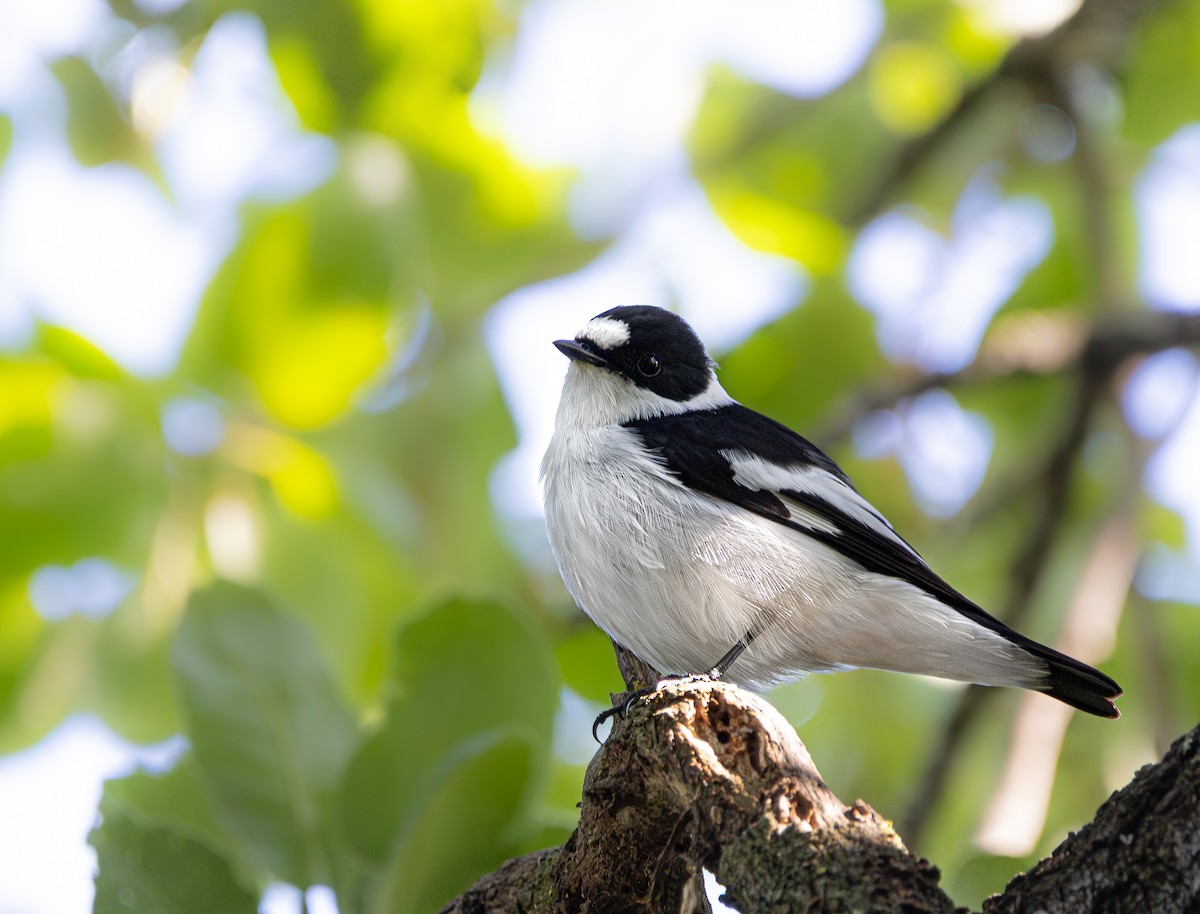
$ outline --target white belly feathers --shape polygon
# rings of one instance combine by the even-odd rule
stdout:
[[[805,672],[861,667],[937,673],[948,678],[1008,684],[1031,678],[1032,664],[1005,639],[977,625],[912,585],[871,574],[833,549],[801,533],[719,499],[690,491],[648,456],[634,432],[618,425],[555,434],[542,465],[549,540],[566,585],[580,606],[607,634],[664,673],[706,673],[747,631],[760,635],[728,672],[727,679],[758,689]],[[924,612],[912,612],[914,602],[924,606]]]
[[[579,605],[611,636],[664,673],[704,672],[742,637],[797,611],[810,618],[854,590],[854,575],[848,574],[822,594],[805,591],[803,580],[829,580],[828,568],[846,564],[832,550],[804,537],[785,536],[778,525],[714,498],[696,497],[660,467],[648,473],[645,454],[633,431],[612,426],[555,437],[543,463],[549,538],[563,578]],[[728,674],[733,681],[762,686],[779,679],[783,670],[828,669],[837,666],[796,644],[796,636],[781,640],[778,633],[742,656]],[[768,648],[790,640],[787,660]],[[812,573],[823,565],[825,575]]]

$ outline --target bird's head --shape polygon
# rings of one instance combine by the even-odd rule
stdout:
[[[592,318],[572,340],[558,340],[553,344],[572,361],[564,391],[560,419],[565,408],[573,411],[572,420],[579,425],[618,424],[636,419],[715,407],[729,402],[729,398],[715,377],[714,366],[697,334],[683,318],[664,309],[650,306],[621,306]]]

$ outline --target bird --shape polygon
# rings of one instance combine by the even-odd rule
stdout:
[[[701,338],[683,318],[664,308],[636,305],[611,308],[588,321],[574,338],[553,341],[569,362],[541,475],[547,534],[559,571],[574,601],[614,641],[665,675],[712,677],[760,691],[813,672],[868,668],[1038,691],[1092,715],[1117,719],[1121,687],[1105,673],[1016,632],[940,578],[832,459],[796,431],[734,400],[722,386]]]

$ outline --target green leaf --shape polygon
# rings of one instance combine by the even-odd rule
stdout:
[[[440,765],[435,782],[425,789],[404,825],[394,853],[377,888],[371,909],[379,914],[401,914],[431,911],[505,860],[511,840],[513,822],[520,810],[522,795],[535,766],[534,748],[527,735],[501,729],[463,745]]]
[[[897,142],[872,111],[866,76],[861,72],[818,104],[770,90],[720,68],[712,74],[702,108],[693,124],[690,144],[697,176],[707,189],[720,188],[724,194],[739,187],[838,220],[860,202],[867,186],[863,177],[882,174]]]
[[[0,360],[0,489],[22,495],[0,500],[0,574],[27,574],[42,564],[71,562],[84,557],[103,556],[120,565],[143,561],[152,534],[151,515],[160,508],[167,488],[162,466],[162,438],[153,416],[146,414],[138,386],[75,378],[61,366],[41,357],[13,357]]]
[[[37,328],[38,348],[75,377],[119,382],[126,379],[127,375],[119,365],[100,348],[70,329],[41,323]]]
[[[1142,541],[1157,541],[1177,550],[1186,549],[1187,531],[1185,518],[1177,512],[1148,498],[1142,505],[1141,515]]]
[[[102,851],[97,893],[106,879],[122,902],[133,894],[146,893],[161,900],[163,893],[151,884],[156,880],[170,877],[176,866],[169,857],[158,860],[141,848],[143,841],[186,856],[186,861],[196,861],[197,879],[207,879],[215,885],[228,884],[233,894],[244,894],[239,886],[253,886],[254,880],[236,839],[217,820],[191,752],[180,757],[169,771],[159,774],[139,770],[127,777],[106,781],[100,808],[102,823],[90,837],[99,850],[106,842],[112,866],[106,868]],[[237,906],[230,901],[230,911]]]
[[[374,206],[361,199],[348,175],[339,172],[328,184],[287,206],[251,213],[239,243],[208,289],[181,361],[181,376],[222,395],[243,398],[246,379],[251,382],[263,409],[278,421],[293,428],[313,431],[348,414],[361,387],[374,377],[389,357],[388,331],[424,275],[418,226],[413,224],[412,207],[402,201],[390,207]]]
[[[67,138],[73,153],[78,161],[85,166],[94,166],[118,159],[134,160],[139,157],[140,142],[119,110],[114,99],[99,76],[89,63],[78,57],[64,57],[54,63],[51,68],[65,91],[68,103]]]
[[[308,630],[255,592],[228,584],[219,584],[193,597],[181,623],[173,658],[197,762],[214,801],[219,820],[245,843],[247,856],[262,872],[300,887],[331,881],[338,850],[328,816],[329,797],[341,774],[355,738],[354,721],[338,695]]]
[[[79,647],[86,660],[79,666],[81,705],[94,711],[103,718],[108,726],[125,738],[137,742],[150,742],[166,739],[180,731],[179,708],[171,689],[171,640],[169,632],[135,633],[130,621],[144,618],[145,605],[136,593],[111,615],[100,622]],[[77,619],[80,626],[92,620]]]
[[[51,334],[60,344],[77,343],[72,365],[36,352],[0,357],[0,492],[0,584],[0,746],[15,747],[42,736],[74,709],[85,707],[100,711],[110,725],[138,741],[158,740],[179,730],[162,674],[162,628],[143,628],[144,615],[121,618],[120,610],[102,621],[77,615],[51,624],[39,616],[29,600],[30,577],[43,566],[69,566],[81,559],[102,558],[134,576],[145,566],[167,491],[162,439],[154,409],[147,409],[146,384],[128,377],[103,379],[100,361],[77,336]],[[117,718],[107,697],[128,693],[140,699]],[[46,345],[50,337],[39,333],[33,344]],[[21,714],[3,713],[19,704]],[[38,683],[55,682],[49,690]]]
[[[839,398],[869,382],[885,366],[876,344],[872,315],[851,300],[841,280],[828,277],[815,284],[806,302],[760,330],[733,352],[719,356],[722,382],[736,399],[802,432],[814,432],[821,417],[831,414]]]
[[[228,862],[203,843],[164,826],[142,824],[126,813],[112,808],[104,810],[102,825],[90,832],[89,841],[97,849],[98,869],[93,914],[128,914],[135,911],[139,914],[205,914],[216,912],[223,914],[254,913],[257,909],[257,898],[236,882]]]
[[[12,119],[8,115],[0,114],[0,165],[1,167],[11,148],[13,136],[13,130]]]
[[[502,728],[527,740],[532,759],[527,780],[513,789],[519,801],[515,809],[526,808],[544,786],[558,687],[553,658],[545,638],[531,620],[497,602],[452,600],[399,629],[393,695],[383,727],[365,743],[350,763],[342,793],[345,821],[355,848],[370,859],[381,863],[392,852],[403,828],[441,778],[445,760],[484,734]],[[501,844],[501,838],[493,833],[489,839]]]
[[[52,723],[39,714],[32,723],[17,712],[23,690],[47,641],[47,623],[34,609],[29,599],[25,577],[0,575],[0,721],[6,722],[0,728],[0,751],[11,751],[26,745],[43,734]]]
[[[194,838],[214,849],[221,848],[230,859],[237,855],[237,849],[231,846],[231,835],[218,823],[193,755],[188,753],[179,758],[171,769],[158,775],[141,769],[126,777],[105,781],[101,811],[106,817],[110,812],[119,813],[137,820],[141,825],[161,827]]]
[[[1155,145],[1163,141],[1182,126],[1196,118],[1196,100],[1200,87],[1200,56],[1196,53],[1200,42],[1200,8],[1195,4],[1171,4],[1148,14],[1134,38],[1130,64],[1125,69],[1124,127],[1126,135],[1141,143]]]

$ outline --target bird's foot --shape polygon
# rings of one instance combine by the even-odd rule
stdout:
[[[598,733],[600,726],[611,718],[616,717],[622,720],[626,718],[635,702],[652,694],[664,685],[670,683],[686,684],[719,681],[726,671],[719,665],[704,673],[686,674],[671,674],[665,676],[657,682],[654,688],[637,689],[627,693],[625,698],[610,708],[603,711],[595,718],[592,728],[592,734],[597,743],[601,742]]]
[[[626,697],[612,707],[600,713],[593,722],[592,733],[594,740],[598,743],[602,742],[598,735],[598,729],[606,721],[613,717],[619,717],[622,721],[626,718],[633,705],[636,701],[653,693],[655,689],[638,689],[628,693]]]

